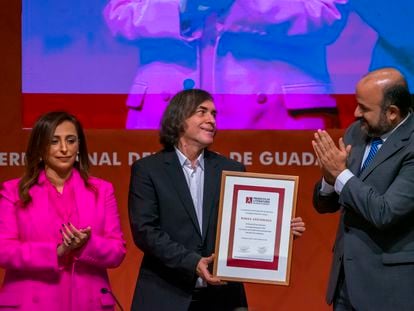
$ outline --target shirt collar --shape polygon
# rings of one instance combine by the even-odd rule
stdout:
[[[176,147],[174,147],[180,163],[181,167],[183,167],[190,164],[192,162]],[[204,149],[199,156],[196,161],[196,166],[199,166],[203,171],[204,169]]]

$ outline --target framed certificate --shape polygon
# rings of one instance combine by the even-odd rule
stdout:
[[[290,222],[295,213],[297,193],[298,177],[293,176],[226,171],[222,171],[221,190],[215,251],[214,269],[213,274],[223,280],[285,285],[289,284],[292,236],[290,226]]]

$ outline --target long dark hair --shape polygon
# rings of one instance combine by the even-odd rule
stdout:
[[[23,205],[27,205],[32,199],[29,193],[30,188],[38,181],[38,178],[41,171],[45,167],[44,158],[47,156],[51,141],[55,132],[57,126],[66,121],[70,122],[75,125],[79,141],[79,150],[78,159],[74,165],[78,170],[82,178],[87,186],[90,186],[88,181],[89,175],[89,167],[90,165],[88,155],[86,140],[82,127],[78,119],[74,116],[66,112],[58,111],[57,111],[44,114],[37,120],[31,132],[25,156],[25,169],[24,174],[19,183],[19,196]]]
[[[163,115],[161,123],[161,127],[159,135],[160,137],[160,143],[167,149],[173,148],[178,142],[180,136],[184,131],[184,121],[194,113],[199,105],[206,101],[213,101],[212,95],[205,91],[200,89],[190,89],[188,90],[184,90],[178,93],[172,98]]]

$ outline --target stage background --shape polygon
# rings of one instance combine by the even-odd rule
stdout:
[[[314,183],[318,180],[320,175],[311,146],[312,131],[247,131],[220,131],[212,149],[245,163],[248,171],[256,172],[295,175],[299,175],[299,189],[296,214],[304,219],[307,225],[307,231],[303,237],[294,241],[292,259],[290,285],[286,287],[265,285],[246,284],[248,299],[251,310],[329,310],[324,299],[331,258],[331,253],[337,222],[337,215],[318,215],[312,207],[311,198]],[[87,129],[87,136],[89,149],[92,157],[96,162],[92,169],[92,174],[110,181],[115,185],[123,231],[127,242],[128,253],[121,267],[109,271],[113,290],[125,309],[129,309],[142,255],[132,242],[127,215],[127,195],[131,161],[159,150],[157,131],[129,131],[113,128],[123,128],[123,123],[117,123],[109,129]],[[21,41],[21,1],[5,1],[0,12],[0,31],[2,40],[1,57],[0,96],[0,182],[21,175],[23,154],[29,132],[22,127],[33,122],[32,115],[23,120]],[[338,109],[346,111],[348,116],[352,114],[354,103],[352,98],[348,96],[344,102],[338,101]],[[87,114],[80,117],[85,121],[90,120],[93,126],[94,114]],[[343,117],[340,127],[345,127],[352,119]],[[330,131],[338,139],[342,133],[341,129]],[[126,109],[124,105],[121,112],[125,118]],[[0,271],[1,280],[5,271]],[[345,71],[349,68],[341,68]]]
[[[333,216],[320,216],[311,207],[311,196],[313,184],[319,178],[319,170],[315,164],[310,142],[313,132],[291,131],[266,132],[254,131],[224,131],[218,133],[217,140],[212,149],[216,150],[225,155],[234,152],[240,153],[251,152],[251,165],[247,165],[248,171],[257,172],[299,175],[299,195],[297,205],[297,214],[303,217],[307,224],[307,233],[301,238],[294,241],[291,271],[291,280],[289,287],[246,284],[248,299],[251,310],[329,310],[324,301],[324,297],[337,218]],[[92,130],[88,130],[87,135],[90,152],[98,154],[101,164],[92,168],[92,174],[109,180],[114,183],[120,211],[123,231],[127,242],[128,253],[120,268],[109,271],[114,292],[121,302],[125,309],[129,308],[142,255],[133,244],[129,228],[127,213],[127,193],[129,178],[128,154],[133,153],[142,156],[144,152],[153,152],[159,149],[157,131]],[[0,11],[0,31],[3,44],[0,50],[2,67],[0,79],[0,181],[18,177],[22,172],[22,157],[29,131],[22,129],[22,114],[21,107],[20,6],[19,1],[8,1],[5,9]],[[283,153],[287,156],[286,165],[280,165],[284,162]],[[274,161],[276,151],[280,166]],[[261,153],[265,164],[261,164],[260,158]],[[117,154],[117,159],[113,159],[113,153]]]

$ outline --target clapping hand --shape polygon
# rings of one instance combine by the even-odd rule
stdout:
[[[351,149],[351,145],[346,145],[341,137],[339,140],[337,147],[329,134],[324,130],[319,130],[314,133],[314,140],[312,140],[312,145],[317,156],[322,172],[324,178],[327,183],[331,185],[334,185],[336,179],[340,173],[346,169],[346,160],[350,153]]]
[[[80,248],[87,243],[90,237],[91,232],[91,228],[89,227],[82,229],[77,229],[71,222],[66,224],[62,224],[62,228],[60,231],[62,235],[62,243],[58,246],[57,251],[59,257],[60,257],[72,251]]]

